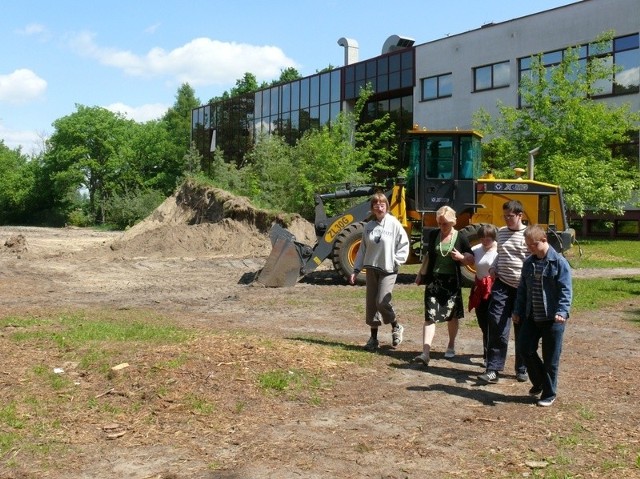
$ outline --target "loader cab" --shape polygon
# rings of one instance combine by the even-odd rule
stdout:
[[[407,197],[411,208],[421,213],[434,212],[446,205],[451,207],[460,214],[468,210],[471,215],[475,204],[475,181],[481,172],[481,137],[476,131],[432,131],[415,128],[409,131],[402,144],[402,152],[405,162],[409,167],[407,178]]]

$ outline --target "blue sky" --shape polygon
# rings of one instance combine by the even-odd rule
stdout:
[[[275,80],[283,69],[294,66],[304,77],[330,65],[341,66],[344,61],[344,49],[337,44],[338,38],[345,37],[358,41],[360,61],[379,55],[386,39],[393,34],[413,38],[416,45],[477,28],[487,23],[504,21],[575,2],[558,0],[451,0],[447,2],[428,0],[406,0],[402,2],[375,0],[254,0],[236,1],[204,0],[197,2],[190,0],[3,0],[0,13],[0,138],[10,149],[20,146],[25,154],[38,152],[42,141],[53,133],[53,121],[75,112],[76,104],[105,107],[138,121],[147,121],[161,116],[174,102],[178,87],[186,82],[192,85],[201,103],[233,87],[246,71],[255,74],[259,82]]]

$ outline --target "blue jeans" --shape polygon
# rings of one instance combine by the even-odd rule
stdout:
[[[519,338],[517,345],[520,354],[523,358],[528,369],[529,377],[533,385],[542,388],[542,398],[556,397],[559,364],[562,347],[565,324],[553,321],[535,321],[530,317],[522,319]],[[537,353],[541,340],[542,358]]]
[[[506,360],[513,312],[517,293],[517,288],[512,287],[497,279],[494,284],[492,290],[488,313],[487,336],[487,370],[499,371],[503,371]],[[516,373],[526,373],[526,367],[521,357],[517,352],[517,347],[520,325],[515,323],[514,328],[514,335],[516,343],[516,350],[515,367]]]

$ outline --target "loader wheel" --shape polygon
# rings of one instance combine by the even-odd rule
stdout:
[[[480,224],[471,224],[465,227],[460,230],[460,234],[466,237],[469,242],[471,246],[473,246],[480,243],[480,239],[478,235],[478,231],[483,224],[479,223]],[[475,280],[475,267],[472,265],[467,265],[463,267],[462,266],[461,271],[463,279],[463,286],[467,287],[471,287]]]
[[[362,234],[364,230],[364,221],[358,223],[354,223],[348,226],[341,231],[336,238],[333,246],[332,257],[332,262],[336,270],[343,278],[347,283],[353,271],[355,259],[362,240]],[[365,285],[365,273],[361,270],[356,279],[356,284],[361,285]]]

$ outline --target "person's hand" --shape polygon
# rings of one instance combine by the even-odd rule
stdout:
[[[566,318],[558,314],[556,314],[555,317],[555,322],[558,323],[562,323],[566,322]]]
[[[419,272],[416,276],[415,280],[415,284],[417,285],[421,285],[422,283],[422,276]]]
[[[520,323],[520,319],[519,315],[515,314],[512,315],[512,320],[514,324],[518,324]]]
[[[494,281],[496,278],[496,272],[495,268],[490,268],[489,271],[489,275]]]
[[[356,273],[352,273],[349,278],[349,282],[351,285],[355,285],[356,281],[357,275]]]
[[[465,259],[464,255],[460,253],[457,249],[453,248],[451,252],[450,253],[451,257],[456,261],[461,261]]]

